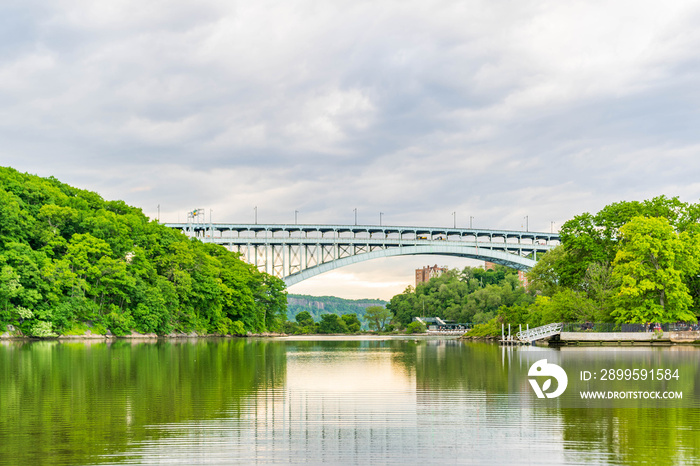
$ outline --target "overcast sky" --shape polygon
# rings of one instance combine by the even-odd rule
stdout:
[[[301,223],[351,223],[357,207],[359,223],[377,224],[382,211],[384,224],[449,226],[457,211],[457,225],[484,228],[521,229],[526,215],[531,230],[549,231],[580,212],[594,212],[614,201],[648,199],[661,193],[697,203],[700,196],[700,3],[693,1],[395,1],[297,1],[167,0],[54,1],[5,0],[0,5],[0,164],[60,180],[142,208],[152,218],[160,204],[162,221],[185,220],[186,211],[204,207],[215,221],[251,222],[257,205],[259,222],[293,222],[296,209]],[[293,287],[290,291],[351,297],[391,297],[413,281],[413,268],[435,262],[462,266],[442,258],[419,257],[372,261],[326,274]]]

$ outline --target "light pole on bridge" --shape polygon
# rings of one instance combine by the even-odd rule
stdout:
[[[295,218],[294,222],[296,226],[297,222],[298,216],[297,218],[299,211],[297,210],[294,211],[295,216]]]
[[[382,224],[382,217],[384,213],[382,212],[380,212],[379,219],[379,225],[381,228]]]
[[[258,208],[256,205],[254,208],[254,222],[255,224],[259,223],[257,221],[257,214]]]
[[[453,217],[453,228],[457,229],[456,228],[456,211],[452,213]]]
[[[470,229],[474,228],[473,227],[473,221],[474,217],[472,216],[470,216]]]
[[[357,208],[354,208],[354,225],[357,226]]]
[[[551,221],[550,224],[550,233],[553,233],[553,227],[555,222],[553,221]]]
[[[525,216],[524,218],[525,222],[526,232],[529,232],[529,216]]]

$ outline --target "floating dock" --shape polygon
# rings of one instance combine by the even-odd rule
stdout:
[[[506,327],[502,324],[502,337],[499,341],[500,345],[507,346],[530,345],[539,340],[547,340],[548,346],[669,346],[673,344],[683,344],[700,345],[700,331],[639,332],[594,332],[590,331],[580,332],[562,332],[563,324],[559,323],[554,323],[531,329],[527,328],[523,331],[520,325],[520,331],[512,335],[509,323],[506,334]]]

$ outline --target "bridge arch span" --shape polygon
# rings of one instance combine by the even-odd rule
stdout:
[[[380,249],[365,253],[337,259],[308,268],[300,272],[282,277],[287,286],[291,286],[307,279],[323,273],[357,263],[380,258],[414,255],[439,255],[468,258],[487,261],[500,264],[520,270],[528,270],[536,264],[535,260],[502,251],[481,248],[449,245],[434,244],[428,245],[406,246]]]
[[[561,242],[557,233],[504,230],[402,226],[322,224],[299,225],[295,224],[253,224],[188,222],[164,225],[179,230],[193,238],[222,245],[232,251],[240,254],[242,259],[262,271],[278,277],[290,286],[319,274],[356,263],[379,258],[415,255],[439,255],[468,258],[493,262],[521,270],[528,270],[535,265],[538,254],[546,253]]]

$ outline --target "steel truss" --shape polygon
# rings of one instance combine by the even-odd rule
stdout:
[[[289,284],[293,284],[317,274],[339,267],[374,258],[418,254],[434,254],[467,257],[503,264],[522,270],[528,270],[535,262],[538,256],[559,244],[559,235],[551,233],[490,230],[429,228],[416,227],[327,225],[225,224],[210,224],[190,222],[183,224],[165,224],[201,241],[218,243],[239,254],[242,259],[262,271],[283,279]]]

